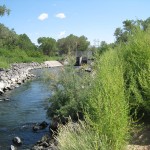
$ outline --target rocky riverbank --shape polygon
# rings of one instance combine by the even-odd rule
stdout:
[[[46,68],[49,67],[61,66],[63,65],[56,61],[47,61],[45,62],[40,64],[40,63],[33,62],[31,63],[16,63],[11,65],[10,69],[1,69],[0,72],[0,95],[9,90],[11,90],[17,87],[21,84],[25,82],[26,80],[30,79],[35,76],[29,72],[34,69]]]

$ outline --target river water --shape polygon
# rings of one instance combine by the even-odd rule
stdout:
[[[48,99],[51,95],[51,90],[50,92],[49,84],[43,82],[43,77],[45,76],[45,72],[55,72],[56,68],[55,70],[51,68],[52,69],[38,69],[33,71],[31,71],[39,77],[31,81],[29,81],[23,84],[19,87],[11,91],[7,92],[2,96],[0,96],[0,150],[8,150],[12,142],[13,137],[18,136],[23,140],[23,145],[18,149],[27,149],[29,148],[35,143],[46,133],[47,133],[48,129],[42,130],[38,132],[33,132],[32,129],[33,124],[37,123],[41,123],[43,121],[47,121],[48,123],[50,122],[47,118],[46,114],[46,110],[45,108],[48,104]],[[2,99],[9,99],[6,101],[2,101]]]

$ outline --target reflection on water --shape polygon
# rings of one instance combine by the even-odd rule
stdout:
[[[47,105],[48,103],[48,99],[51,95],[51,93],[48,84],[45,84],[41,78],[46,75],[44,73],[48,71],[51,72],[55,70],[51,69],[47,70],[39,69],[38,70],[34,70],[33,73],[40,77],[32,81],[30,81],[24,84],[10,92],[5,93],[3,96],[0,96],[0,100],[8,98],[8,101],[0,101],[0,150],[7,150],[9,146],[10,147],[12,139],[14,136],[18,136],[22,138],[23,142],[23,147],[22,145],[21,149],[26,148],[32,145],[39,139],[41,138],[41,137],[48,129],[41,131],[37,133],[32,132],[32,127],[33,123],[41,122],[45,120],[48,121],[46,118],[46,110],[44,109]]]

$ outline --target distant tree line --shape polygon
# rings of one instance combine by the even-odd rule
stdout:
[[[38,40],[37,39],[39,45],[38,46],[34,44],[26,34],[22,34],[18,35],[12,28],[11,30],[4,25],[5,24],[0,24],[0,48],[14,49],[18,48],[22,50],[29,51],[39,51],[43,53],[45,55],[51,56],[67,54],[69,53],[71,54],[75,54],[76,50],[83,51],[87,50],[90,44],[90,43],[86,37],[85,36],[81,36],[79,37],[72,34],[71,34],[65,38],[60,39],[56,41],[54,38],[48,37],[39,37]]]
[[[139,28],[141,30],[146,31],[150,29],[150,18],[145,19],[147,20],[127,20],[123,21],[123,28],[116,28],[114,35],[116,39],[117,40],[113,43],[108,44],[104,41],[101,41],[99,45],[95,46],[91,46],[89,40],[88,42],[88,38],[83,35],[82,36],[78,36],[71,34],[69,36],[56,40],[54,38],[50,37],[38,37],[37,41],[39,45],[35,45],[25,33],[23,34],[18,35],[15,31],[14,29],[10,29],[5,26],[5,25],[0,23],[0,48],[13,49],[20,49],[25,51],[29,54],[32,50],[32,55],[35,51],[41,53],[47,56],[61,56],[65,54],[70,54],[75,55],[77,50],[78,51],[83,51],[90,50],[94,53],[99,53],[100,55],[111,48],[117,47],[116,46],[120,43],[126,43],[128,42],[128,38],[134,34],[135,29]],[[9,15],[10,11],[5,5],[1,6],[0,7],[0,16],[4,16],[5,14]]]

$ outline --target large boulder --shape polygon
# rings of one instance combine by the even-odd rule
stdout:
[[[4,89],[5,87],[5,83],[2,81],[0,81],[0,89]]]

